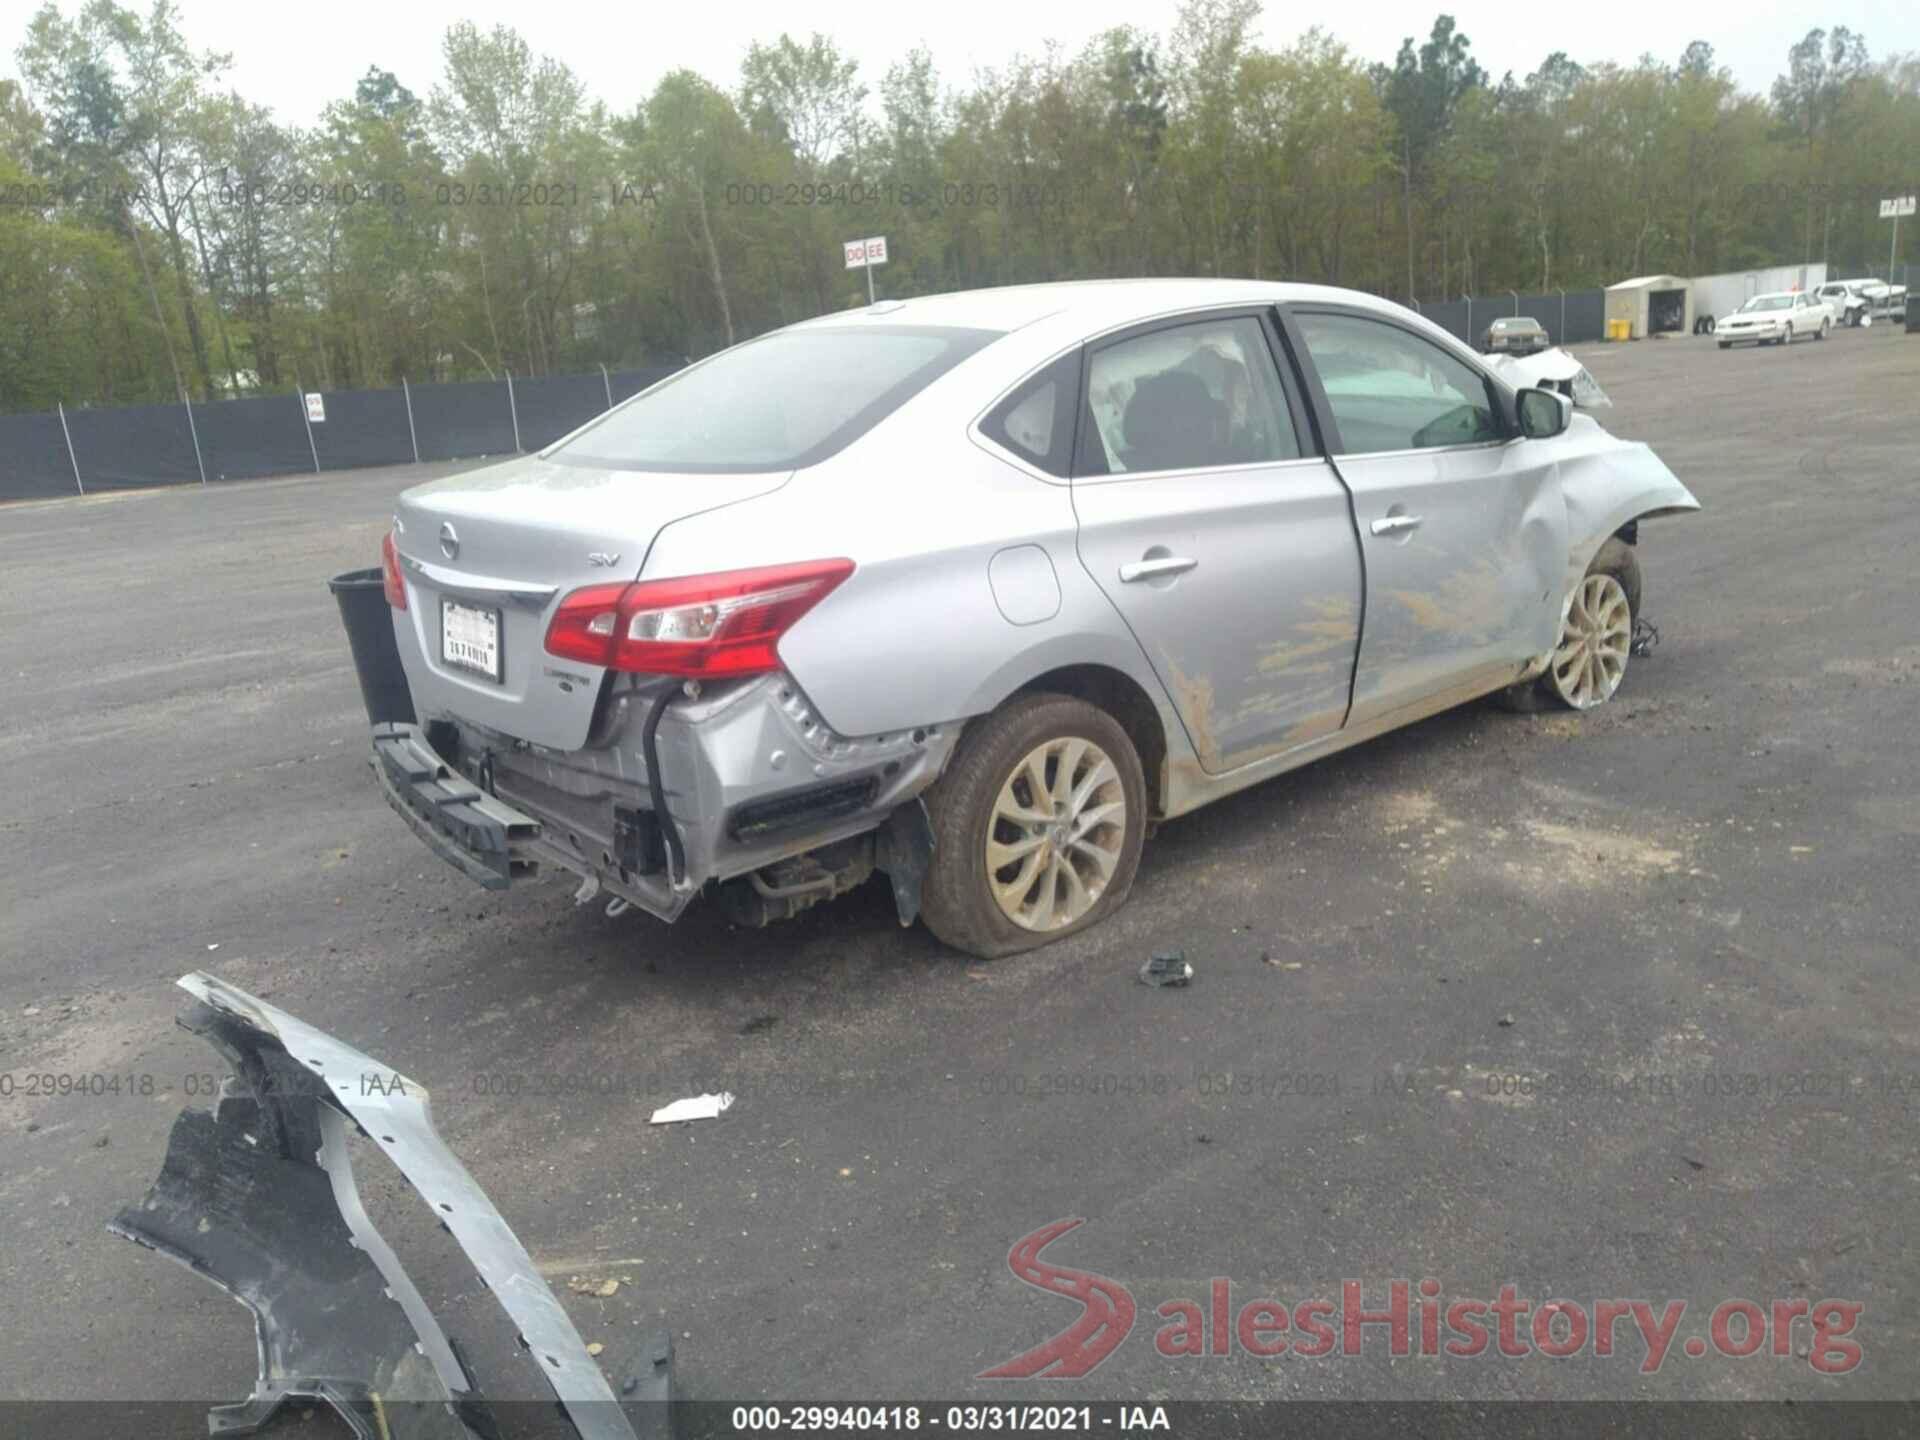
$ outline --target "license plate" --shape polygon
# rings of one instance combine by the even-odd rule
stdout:
[[[473,606],[442,598],[442,658],[446,664],[483,675],[496,682],[502,681],[500,638],[500,611],[493,608]]]

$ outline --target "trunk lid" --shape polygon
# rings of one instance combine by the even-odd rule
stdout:
[[[402,493],[395,506],[395,541],[408,591],[409,609],[393,618],[416,709],[424,717],[446,713],[541,746],[566,751],[582,748],[588,734],[605,670],[545,653],[544,636],[559,599],[578,587],[636,580],[655,535],[672,521],[772,492],[793,473],[683,474],[585,467],[529,457],[419,485]],[[498,680],[446,660],[443,625],[484,649],[488,615],[497,616]],[[463,608],[447,621],[447,603]]]

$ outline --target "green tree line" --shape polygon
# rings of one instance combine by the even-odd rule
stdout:
[[[1255,42],[1258,0],[1185,0],[1165,35],[1114,27],[1073,55],[1052,45],[951,85],[926,51],[909,52],[868,87],[854,61],[821,34],[754,44],[729,85],[681,69],[616,106],[590,96],[563,60],[536,55],[512,28],[450,27],[436,77],[403,77],[376,65],[309,128],[290,126],[227,82],[232,58],[194,45],[170,0],[139,10],[86,0],[33,14],[15,51],[21,82],[0,82],[0,410],[115,403],[580,370],[692,358],[787,322],[865,301],[865,277],[843,266],[842,241],[885,234],[891,261],[876,277],[885,296],[1066,278],[1152,274],[1231,275],[1334,283],[1417,300],[1591,286],[1654,270],[1693,274],[1822,259],[1852,273],[1887,263],[1879,198],[1913,191],[1920,154],[1920,56],[1873,59],[1860,35],[1816,28],[1792,47],[1769,94],[1743,92],[1701,40],[1672,60],[1584,63],[1557,51],[1524,76],[1491,77],[1449,15],[1373,63],[1316,28],[1279,50]]]

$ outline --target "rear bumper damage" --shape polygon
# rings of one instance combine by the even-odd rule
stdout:
[[[373,765],[389,803],[438,854],[480,884],[498,889],[546,862],[583,877],[582,899],[603,892],[671,922],[710,883],[719,886],[737,920],[761,924],[852,888],[879,868],[892,878],[904,923],[911,923],[931,836],[917,797],[945,766],[959,727],[930,725],[886,735],[848,738],[829,729],[786,676],[769,675],[687,696],[676,687],[632,685],[608,695],[587,747],[566,753],[535,746],[453,715],[425,716],[428,725],[379,725],[373,731]],[[650,751],[659,758],[657,791],[648,765]]]
[[[139,1205],[122,1210],[108,1229],[186,1266],[232,1295],[254,1313],[259,1373],[250,1398],[209,1412],[210,1434],[248,1434],[267,1424],[288,1400],[309,1399],[329,1405],[362,1440],[483,1440],[500,1432],[458,1346],[447,1337],[361,1203],[348,1142],[357,1131],[384,1153],[432,1207],[516,1327],[523,1351],[579,1435],[587,1440],[627,1440],[670,1433],[671,1350],[664,1333],[648,1347],[654,1363],[628,1383],[629,1401],[620,1402],[513,1231],[434,1129],[425,1087],[248,993],[196,972],[178,981],[196,1000],[178,1022],[217,1049],[232,1068],[213,1112],[187,1108],[177,1117],[161,1173]]]

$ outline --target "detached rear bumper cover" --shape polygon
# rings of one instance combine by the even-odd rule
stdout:
[[[122,1210],[107,1228],[194,1270],[243,1302],[254,1313],[260,1372],[249,1400],[210,1412],[211,1434],[245,1433],[261,1427],[292,1396],[326,1402],[364,1440],[483,1440],[497,1431],[473,1378],[361,1205],[347,1142],[357,1125],[429,1202],[516,1326],[527,1353],[578,1432],[585,1440],[636,1440],[634,1427],[565,1313],[506,1222],[434,1130],[426,1088],[267,1003],[201,972],[177,982],[198,1000],[179,1022],[214,1046],[234,1067],[213,1113],[189,1108],[177,1118],[162,1172],[140,1205]],[[641,1378],[648,1433],[668,1434],[669,1351],[659,1350],[655,1373]]]

